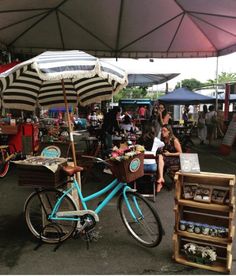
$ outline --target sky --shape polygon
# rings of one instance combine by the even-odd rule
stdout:
[[[173,79],[168,82],[169,90],[170,92],[180,80],[194,78],[202,82],[204,82],[210,79],[215,79],[217,70],[217,57],[211,58],[187,58],[183,59],[179,58],[173,59],[153,59],[153,62],[150,62],[149,59],[118,59],[118,62],[114,59],[107,59],[111,62],[125,69],[129,73],[159,73],[157,74],[166,73],[180,73],[180,75]],[[219,57],[218,58],[218,75],[222,72],[232,73],[236,73],[236,53],[235,53]],[[165,83],[157,86],[159,90],[160,89],[165,89]]]

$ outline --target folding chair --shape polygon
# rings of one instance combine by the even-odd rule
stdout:
[[[153,144],[152,149],[151,151],[145,151],[144,154],[144,177],[147,176],[149,176],[152,184],[152,192],[150,193],[140,193],[145,197],[149,197],[153,198],[154,203],[155,202],[156,192],[156,181],[158,164],[157,163],[156,153],[157,149],[162,147],[165,145],[164,144],[159,138],[155,137],[154,140]],[[137,188],[137,184],[135,180],[134,185],[135,190]],[[139,179],[140,181],[142,180],[140,179]]]

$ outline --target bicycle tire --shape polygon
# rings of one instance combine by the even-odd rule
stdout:
[[[5,162],[5,160],[9,155],[8,151],[6,149],[2,149],[1,151],[0,158],[0,176],[1,178],[5,177],[8,171],[10,166],[10,162],[9,161]]]
[[[161,240],[162,240],[163,230],[160,219],[156,211],[148,201],[141,195],[136,192],[127,191],[126,194],[129,202],[135,215],[138,215],[138,221],[135,221],[132,217],[130,211],[128,210],[126,202],[123,195],[120,196],[118,204],[121,218],[124,224],[128,231],[134,239],[146,247],[154,247],[160,244]],[[134,204],[134,196],[137,201],[139,207],[142,212],[141,216]]]
[[[36,192],[32,193],[28,198],[25,203],[24,212],[25,220],[29,230],[36,238],[41,240],[47,243],[56,243],[64,241],[72,235],[75,230],[77,225],[77,221],[67,220],[49,220],[48,216],[51,212],[54,205],[59,197],[63,194],[61,191],[54,189],[46,189]],[[70,197],[66,195],[63,200],[58,210],[58,211],[73,211],[77,210],[77,207]],[[58,231],[50,231],[46,229],[51,227],[52,223],[57,224],[59,228],[63,230],[59,236]]]

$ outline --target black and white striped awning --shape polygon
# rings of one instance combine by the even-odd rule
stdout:
[[[11,108],[27,110],[34,110],[37,105],[44,107],[51,107],[62,106],[64,103],[61,80],[64,80],[68,104],[73,106],[77,105],[78,101],[84,106],[93,103],[111,99],[112,95],[120,90],[128,84],[126,71],[122,69],[88,54],[84,52],[75,50],[71,51],[46,52],[36,57],[17,65],[4,73],[0,74],[0,88],[2,100],[2,106],[6,108]]]

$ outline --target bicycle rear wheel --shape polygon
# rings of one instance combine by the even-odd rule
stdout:
[[[5,175],[6,177],[6,175],[8,171],[10,166],[10,162],[9,161],[5,162],[6,159],[8,158],[9,154],[7,150],[6,149],[2,149],[0,153],[0,176],[2,179]]]
[[[163,231],[162,226],[158,215],[156,211],[148,201],[139,194],[135,192],[131,192],[127,191],[126,193],[128,202],[135,216],[134,219],[128,208],[128,204],[125,200],[124,196],[121,195],[119,199],[119,209],[122,220],[127,229],[134,239],[141,243],[143,245],[147,247],[153,247],[158,246],[162,239]]]
[[[44,190],[32,193],[26,201],[24,209],[24,213],[27,226],[33,235],[37,238],[47,243],[56,243],[64,241],[69,238],[76,228],[77,222],[70,220],[62,220],[52,221],[48,219],[49,214],[51,213],[54,206],[57,201],[63,194],[61,191],[52,189],[50,190]],[[70,197],[66,195],[60,205],[58,212],[67,211],[73,211],[77,210],[77,207]]]

